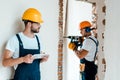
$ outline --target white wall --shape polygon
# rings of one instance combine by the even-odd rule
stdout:
[[[1,62],[4,48],[5,48],[5,45],[8,39],[14,35],[16,33],[23,30],[23,24],[21,20],[21,17],[24,11],[25,10],[30,7],[33,7],[38,9],[42,14],[44,22],[42,25],[42,27],[39,34],[41,36],[43,44],[43,49],[46,53],[50,54],[50,58],[49,58],[48,62],[44,63],[41,64],[42,80],[57,80],[57,57],[58,35],[58,0],[25,0],[3,0],[1,1],[0,2],[0,35],[0,80],[7,80],[11,78],[11,75],[13,75],[13,70],[10,69],[12,68],[6,67],[6,68],[2,66]]]
[[[120,22],[120,14],[119,16],[120,12],[120,8],[119,10],[120,4],[119,5],[120,1],[120,0],[106,0],[106,6],[107,10],[106,13],[107,11],[106,16],[106,20],[105,35],[105,40],[104,44],[105,42],[105,47],[104,51],[105,51],[106,64],[106,68],[107,68],[105,76],[105,80],[120,80],[120,62],[119,64],[120,58],[120,34],[119,36],[120,32],[120,24],[119,26]]]

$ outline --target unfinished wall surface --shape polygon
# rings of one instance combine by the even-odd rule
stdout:
[[[107,6],[105,4],[105,0],[97,0],[96,7],[97,5],[97,11],[96,9],[98,19],[97,17],[97,37],[99,41],[99,45],[98,58],[98,68],[99,66],[98,71],[98,80],[104,80],[105,73],[106,65],[104,54],[105,54],[104,51],[104,37],[105,25],[105,21],[104,23],[105,19],[105,13],[104,9],[105,11],[104,7]]]

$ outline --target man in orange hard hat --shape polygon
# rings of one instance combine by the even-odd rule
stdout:
[[[80,60],[81,65],[80,66],[82,78],[82,80],[95,80],[95,76],[97,72],[97,65],[95,64],[95,60],[97,52],[98,46],[98,40],[92,35],[91,31],[92,31],[91,27],[92,27],[91,23],[88,21],[82,21],[79,26],[79,28],[83,37],[85,38],[82,44],[82,46],[80,50],[76,49],[76,45],[74,44],[72,44],[71,48],[70,46],[68,47],[74,51],[76,55]]]
[[[5,66],[14,66],[15,70],[14,80],[41,80],[40,71],[40,62],[44,62],[47,61],[49,56],[40,57],[41,52],[40,39],[35,33],[38,33],[41,26],[41,23],[43,23],[42,17],[40,12],[36,9],[34,8],[30,8],[28,9],[24,12],[24,13],[22,17],[22,19],[25,25],[25,30],[24,28],[23,32],[20,32],[12,37],[10,40],[8,40],[5,51],[4,50],[3,63],[2,61],[4,67]],[[35,57],[36,56],[38,57]]]

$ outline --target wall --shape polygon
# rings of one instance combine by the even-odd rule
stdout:
[[[0,8],[1,11],[0,16],[0,30],[1,28],[0,35],[0,80],[8,80],[12,77],[13,73],[14,72],[12,68],[8,67],[4,68],[1,63],[4,47],[5,49],[5,45],[8,39],[14,35],[16,33],[23,30],[23,24],[21,20],[21,17],[25,9],[29,8],[30,7],[34,7],[41,11],[43,17],[44,23],[43,22],[42,27],[39,34],[41,37],[43,43],[43,49],[46,53],[50,54],[50,58],[49,58],[48,62],[44,63],[41,64],[42,80],[57,80],[57,56],[58,32],[58,0],[52,0],[52,3],[51,0],[18,0],[11,0],[9,3],[9,0],[2,0],[0,3],[1,7]]]
[[[106,0],[106,19],[105,34],[105,42],[104,40],[105,45],[104,52],[105,52],[106,64],[106,69],[105,80],[120,80],[120,66],[119,62],[120,58],[120,50],[119,52],[120,48],[120,35],[119,37],[120,31],[120,25],[119,27],[120,19],[119,15],[120,13],[120,8],[119,10],[120,4],[119,5],[120,1],[118,0]]]

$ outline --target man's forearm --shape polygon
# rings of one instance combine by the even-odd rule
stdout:
[[[12,59],[14,58],[3,59],[2,64],[4,64],[2,65],[6,67],[9,66],[13,66],[18,64],[23,63],[23,57],[19,57],[21,58]]]

